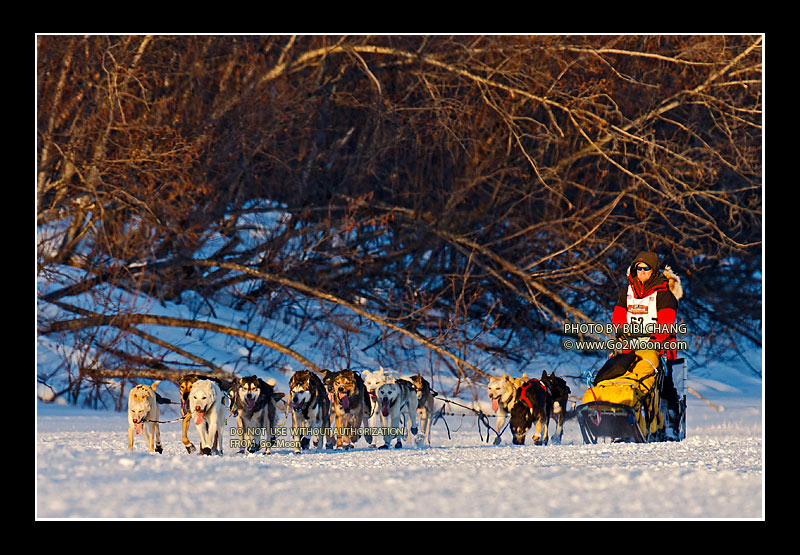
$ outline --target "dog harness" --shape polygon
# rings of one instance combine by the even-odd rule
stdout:
[[[527,398],[526,393],[528,388],[535,383],[539,385],[544,391],[546,396],[549,395],[549,391],[547,387],[544,383],[539,380],[534,378],[530,380],[523,385],[520,390],[520,395],[522,400],[524,400],[531,410],[533,410],[533,406],[529,399]]]

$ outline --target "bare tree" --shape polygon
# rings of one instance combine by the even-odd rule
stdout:
[[[490,362],[524,362],[568,321],[606,321],[627,265],[637,250],[655,250],[683,276],[688,293],[679,313],[709,348],[733,336],[760,344],[762,42],[760,36],[589,36],[165,37],[41,36],[37,39],[39,168],[37,185],[41,332],[51,339],[68,331],[82,353],[104,353],[98,376],[201,366],[213,373],[222,366],[142,328],[156,303],[178,302],[191,307],[204,332],[230,334],[249,359],[279,366],[289,357],[314,367],[315,354],[292,349],[302,329],[318,329],[318,349],[338,353],[326,363],[359,366],[355,337],[375,337],[366,348],[377,356],[404,362],[420,344],[458,376],[481,376]],[[247,315],[234,326],[213,321],[221,305]],[[111,329],[113,340],[95,332]]]

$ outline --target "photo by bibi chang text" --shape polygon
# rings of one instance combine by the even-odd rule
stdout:
[[[563,334],[597,334],[614,335],[621,333],[630,335],[643,333],[648,334],[664,333],[671,334],[683,334],[688,333],[686,323],[665,324],[632,322],[623,324],[609,323],[564,323],[563,330]]]
[[[683,351],[688,349],[688,343],[672,338],[668,340],[659,342],[646,337],[634,337],[638,335],[662,334],[675,335],[688,333],[686,323],[665,324],[632,322],[623,324],[607,323],[564,323],[563,330],[565,334],[585,334],[622,336],[618,339],[596,340],[579,340],[568,338],[562,340],[562,347],[566,350],[593,351],[604,350],[615,351],[636,350]]]

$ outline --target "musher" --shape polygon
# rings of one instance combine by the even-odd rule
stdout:
[[[678,300],[683,295],[680,280],[668,266],[661,272],[657,253],[643,251],[636,256],[629,268],[626,287],[622,288],[612,314],[612,323],[619,325],[617,340],[626,341],[641,339],[659,343],[676,340],[675,334],[668,330],[668,326],[676,323]],[[667,403],[668,410],[673,414],[667,415],[667,431],[668,437],[676,438],[677,416],[680,412],[678,394],[673,382],[671,364],[667,363],[668,370],[665,376],[661,396]],[[659,354],[665,357],[667,361],[674,361],[677,357],[676,349],[660,349]],[[639,332],[630,333],[631,324],[639,324]],[[647,332],[648,324],[656,324],[655,333]],[[629,324],[627,334],[623,328],[623,324]],[[632,352],[628,350],[622,353]]]
[[[646,333],[645,328],[648,323],[665,327],[671,324],[675,324],[678,300],[671,289],[676,289],[678,296],[682,296],[679,280],[668,270],[673,282],[664,274],[660,272],[658,254],[651,252],[640,252],[634,259],[627,276],[627,286],[621,290],[612,315],[612,323],[620,325],[620,331],[617,335],[625,339],[636,337],[644,337],[659,343],[676,338],[673,333]],[[623,334],[622,324],[641,324],[642,332]],[[660,350],[660,354],[671,360],[676,359],[676,350]]]

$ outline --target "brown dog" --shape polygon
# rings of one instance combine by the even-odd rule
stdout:
[[[288,404],[292,414],[292,432],[294,439],[294,453],[300,453],[301,449],[307,449],[312,439],[315,447],[321,449],[325,447],[332,448],[329,431],[330,425],[330,402],[328,394],[320,378],[310,370],[299,370],[292,375],[289,384],[291,397]],[[322,435],[327,439],[323,443]]]
[[[336,448],[352,449],[361,436],[361,430],[366,424],[371,412],[371,404],[367,390],[361,377],[357,372],[350,370],[344,370],[335,373],[327,371],[323,381],[329,383],[328,391],[331,396],[331,404],[335,422],[333,431],[336,435]],[[366,442],[371,443],[371,435],[365,434]]]
[[[416,374],[409,379],[416,389],[418,400],[418,405],[417,410],[419,418],[420,431],[424,436],[426,444],[430,447],[430,440],[434,401],[434,397],[439,394],[432,389],[428,381],[419,374]]]

